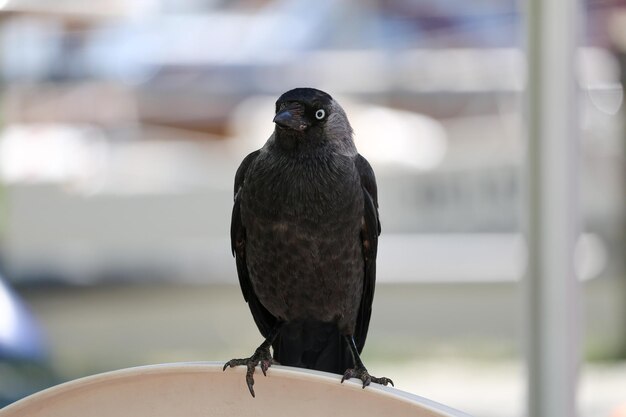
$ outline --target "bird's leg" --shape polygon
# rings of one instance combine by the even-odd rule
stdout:
[[[270,352],[270,347],[280,330],[281,324],[279,323],[273,328],[268,336],[262,344],[257,348],[252,356],[248,358],[238,359],[232,359],[225,363],[222,370],[226,370],[227,367],[233,367],[241,365],[247,365],[246,380],[247,385],[252,396],[255,397],[255,393],[253,388],[254,382],[253,376],[256,366],[260,364],[261,369],[265,377],[268,369],[274,361]]]
[[[341,381],[342,383],[351,378],[359,378],[363,383],[363,389],[372,382],[387,386],[389,384],[394,385],[391,379],[384,377],[375,377],[370,375],[361,360],[353,336],[344,336],[347,342],[354,361],[354,368],[347,369],[344,374]]]

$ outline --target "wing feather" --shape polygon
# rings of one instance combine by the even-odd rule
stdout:
[[[241,197],[241,191],[245,184],[245,178],[249,168],[260,152],[258,150],[248,155],[242,162],[237,171],[235,176],[234,193],[234,202],[231,221],[231,248],[236,260],[236,264],[239,281],[243,296],[249,307],[255,322],[261,333],[264,337],[268,337],[269,333],[276,324],[277,320],[260,302],[255,292],[252,284],[250,280],[249,273],[246,261],[246,232],[241,217],[241,209],[240,205]]]
[[[376,261],[378,242],[378,237],[381,231],[378,210],[377,185],[373,169],[365,158],[358,154],[355,161],[355,165],[359,174],[363,191],[364,201],[364,213],[361,234],[365,264],[363,292],[355,329],[355,340],[359,353],[361,352],[365,343],[369,325],[372,309],[376,277]]]

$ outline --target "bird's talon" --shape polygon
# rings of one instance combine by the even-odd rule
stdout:
[[[265,377],[266,375],[267,377],[267,371],[271,365],[271,362],[267,360],[262,360],[260,363],[261,369]]]
[[[252,381],[247,381],[247,386],[249,390],[249,391],[253,398],[255,398],[255,393],[253,387],[254,382],[252,378]]]
[[[253,376],[254,368],[253,366],[252,368],[248,367],[248,371],[246,373],[246,380],[247,386],[252,396],[255,397],[255,393],[253,388],[254,382]]]
[[[232,367],[230,368],[240,365],[247,363],[245,359],[232,359],[225,363],[223,367],[223,371],[227,370],[225,368]]]
[[[344,374],[341,381],[342,383],[346,380],[353,378],[359,378],[362,382],[362,388],[369,386],[373,382],[383,385],[387,386],[390,382],[393,387],[393,383],[391,379],[384,377],[374,377],[369,374],[366,368],[362,367],[354,369],[347,369]]]
[[[390,378],[382,377],[380,378],[372,377],[372,381],[382,385],[387,386],[390,384],[392,385],[390,386],[395,386],[393,382]]]
[[[272,359],[269,347],[260,346],[250,358],[240,359],[232,359],[224,364],[223,370],[225,370],[228,366],[233,367],[241,365],[245,365],[247,369],[246,372],[246,383],[251,395],[255,398],[255,393],[253,388],[254,382],[254,374],[256,366],[260,365],[262,371],[265,376],[267,376],[267,371],[272,363]]]
[[[342,378],[341,383],[342,383],[346,380],[348,380],[355,376],[354,371],[353,369],[347,369],[344,374]]]

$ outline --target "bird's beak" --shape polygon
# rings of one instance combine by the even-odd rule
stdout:
[[[277,126],[285,129],[289,129],[297,131],[302,131],[306,130],[309,126],[309,124],[304,117],[304,110],[301,105],[295,103],[285,108],[276,114],[273,121]]]

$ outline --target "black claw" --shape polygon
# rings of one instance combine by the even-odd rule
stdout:
[[[267,371],[271,365],[270,361],[264,360],[263,359],[260,363],[260,366],[264,376],[267,376]]]
[[[254,378],[253,376],[256,366],[260,364],[261,369],[264,375],[267,376],[267,372],[273,361],[268,347],[259,347],[250,358],[240,359],[232,359],[224,364],[223,371],[228,367],[233,367],[243,365],[247,366],[246,377],[246,384],[252,396],[255,397],[255,393],[253,388],[254,382]]]
[[[388,384],[391,384],[391,386],[395,386],[394,385],[393,381],[389,378],[383,377],[379,378],[375,377],[372,377],[372,382],[373,382],[386,386],[388,386]]]
[[[255,393],[253,388],[254,382],[253,374],[254,372],[254,367],[252,367],[249,363],[248,368],[248,369],[246,373],[246,380],[247,386],[253,398],[255,397]]]
[[[391,379],[384,377],[374,377],[369,374],[366,368],[362,367],[358,367],[354,369],[347,369],[344,374],[341,381],[342,383],[346,380],[353,378],[358,378],[363,382],[362,388],[369,386],[373,382],[378,383],[385,386],[390,383],[393,387],[393,383]]]
[[[223,369],[224,372],[228,367],[232,367],[230,368],[240,365],[245,365],[249,359],[232,359],[230,360],[224,364]]]
[[[342,378],[341,383],[342,383],[346,380],[348,380],[355,376],[355,374],[354,369],[347,369],[344,374]]]

